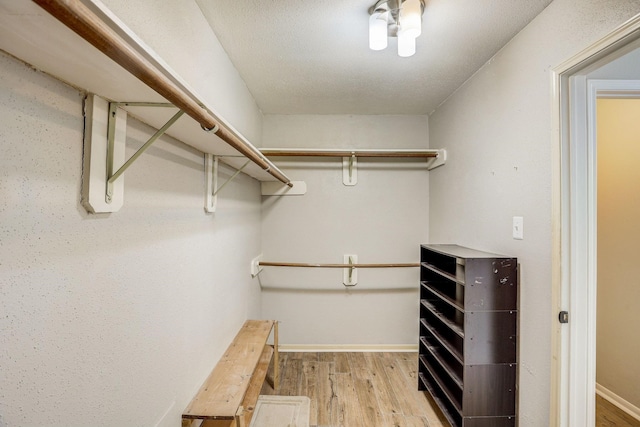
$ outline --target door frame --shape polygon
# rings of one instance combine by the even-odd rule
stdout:
[[[595,426],[595,342],[596,298],[596,206],[595,102],[598,96],[621,90],[610,80],[587,80],[587,74],[636,48],[640,42],[640,13],[597,42],[552,70],[552,91],[553,95],[552,126],[553,144],[552,163],[552,312],[555,316],[561,311],[569,312],[569,324],[562,324],[556,319],[553,324],[552,343],[551,400],[551,425],[562,427]]]

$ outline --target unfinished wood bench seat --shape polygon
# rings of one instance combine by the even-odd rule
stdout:
[[[274,362],[274,388],[278,388],[278,323],[273,320],[247,320],[198,392],[182,415],[183,427],[191,426],[194,420],[203,420],[202,427],[245,427],[249,424],[272,358]],[[273,346],[266,344],[272,330],[274,334]]]

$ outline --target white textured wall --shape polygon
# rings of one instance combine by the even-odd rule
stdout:
[[[312,158],[287,160],[280,158],[275,161],[294,180],[304,180],[309,190],[303,197],[263,197],[262,228],[264,259],[268,261],[323,263],[343,263],[343,254],[356,254],[360,263],[419,262],[419,244],[428,241],[428,172],[423,163],[359,159],[357,186],[344,186],[342,182],[342,160]],[[286,268],[266,267],[260,276],[263,287],[262,315],[282,320],[281,335],[283,344],[357,345],[362,344],[417,344],[419,269],[359,270],[358,285],[348,292],[342,284],[342,270]],[[266,115],[264,125],[264,144],[268,147],[357,148],[428,148],[428,121],[426,116],[292,116]]]
[[[260,250],[260,195],[258,183],[241,174],[220,195],[216,215],[204,214],[204,179],[202,154],[166,137],[155,143],[126,173],[125,207],[113,215],[87,215],[79,203],[82,156],[82,96],[72,89],[3,55],[0,61],[0,215],[0,427],[97,425],[110,426],[179,426],[180,415],[245,319],[259,316],[260,287],[248,275],[249,262]],[[251,141],[259,145],[262,132],[262,115],[194,1],[134,2],[107,0],[105,4],[162,57],[186,82]],[[130,156],[154,131],[130,119],[127,146]],[[224,167],[221,179],[232,172]]]
[[[640,351],[640,334],[632,332],[634,327],[640,323],[640,315],[636,303],[640,298],[640,285],[637,262],[638,256],[637,244],[640,239],[640,225],[637,220],[640,216],[640,171],[637,167],[637,160],[640,156],[640,99],[600,99],[597,104],[598,182],[598,250],[597,345],[597,383],[634,405],[640,408],[640,388],[637,383],[640,376],[640,366],[637,362]]]
[[[224,189],[215,215],[204,214],[204,179],[202,154],[168,138],[162,138],[126,172],[125,204],[120,212],[109,215],[88,215],[80,204],[82,152],[82,96],[79,92],[0,53],[0,301],[0,427],[47,426],[178,426],[182,412],[245,319],[259,315],[259,286],[248,275],[249,260],[260,251],[260,193],[258,183],[243,174]],[[154,131],[130,118],[126,151],[130,156]]]
[[[430,237],[432,242],[450,242],[517,256],[521,267],[520,300],[520,364],[519,394],[520,427],[544,426],[549,424],[551,343],[552,323],[557,317],[551,310],[551,106],[551,69],[588,46],[640,11],[640,2],[627,0],[556,0],[430,116],[430,145],[449,149],[449,160],[446,166],[433,171],[430,176]],[[524,240],[513,240],[511,236],[512,216],[524,216]]]

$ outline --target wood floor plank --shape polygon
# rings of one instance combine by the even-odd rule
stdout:
[[[424,393],[417,391],[417,384],[413,384],[412,380],[405,375],[399,363],[394,359],[387,357],[378,359],[383,366],[383,369],[387,376],[404,415],[409,415],[426,416],[425,402],[422,398]]]
[[[335,373],[350,373],[350,367],[348,357],[349,359],[349,353],[345,352],[334,353],[335,369]]]
[[[417,353],[321,353],[316,356],[304,353],[286,353],[286,357],[281,359],[281,387],[276,394],[289,395],[308,395],[311,400],[311,426],[318,427],[441,427],[449,425],[440,419],[425,394],[417,390]],[[301,379],[295,380],[295,375]]]
[[[361,412],[366,426],[377,427],[387,427],[384,422],[385,417],[381,411],[373,383],[370,378],[364,377],[358,377],[354,375],[355,388],[357,394]]]
[[[333,352],[319,352],[318,355],[318,360],[322,362],[334,362],[335,360],[334,355],[335,357],[335,353]]]
[[[319,353],[315,352],[306,352],[302,353],[302,358],[303,362],[318,361],[319,361]]]
[[[396,415],[388,415],[385,419],[384,423],[385,427],[432,427],[424,417],[420,417],[399,415],[395,414]]]
[[[318,362],[317,373],[317,389],[318,393],[317,402],[317,422],[319,426],[324,426],[335,425],[337,421],[337,401],[338,397],[335,390],[334,366],[334,362]]]
[[[309,421],[310,425],[317,425],[317,419],[318,409],[317,405],[318,401],[318,373],[319,363],[316,356],[316,361],[311,360],[302,362],[302,375],[300,393],[304,396],[308,396],[310,399],[310,404]]]
[[[640,422],[629,415],[605,399],[597,395],[596,398],[596,427],[640,427]]]
[[[280,395],[299,396],[302,376],[301,377],[302,367],[302,360],[293,358],[293,360],[290,354],[283,369],[281,378]]]
[[[336,381],[337,409],[338,425],[353,427],[369,427],[364,422],[363,415],[361,410],[360,403],[356,389],[355,382],[350,373],[336,373],[335,376]]]
[[[405,377],[409,379],[406,389],[406,393],[413,394],[425,411],[424,415],[430,424],[436,426],[442,425],[446,426],[448,423],[444,415],[427,393],[422,392],[417,389],[418,379],[418,357],[417,353],[397,353],[397,357],[398,365],[403,372]]]
[[[354,380],[362,414],[364,418],[365,425],[374,427],[378,426],[383,427],[387,427],[385,424],[385,418],[378,400],[378,395],[375,384],[376,375],[373,371],[374,365],[367,360],[366,353],[358,352],[348,353],[348,358],[352,376]]]
[[[325,362],[333,362],[334,370],[335,373],[349,373],[350,371],[349,360],[348,362],[349,352],[320,352],[318,358],[319,360]]]
[[[406,409],[403,406],[398,398],[398,394],[394,388],[394,384],[399,383],[396,381],[392,382],[390,376],[386,373],[385,363],[386,357],[382,354],[378,357],[374,357],[373,362],[375,366],[372,376],[381,409],[384,414],[398,414],[403,415]]]

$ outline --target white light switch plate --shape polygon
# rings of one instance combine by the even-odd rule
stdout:
[[[523,217],[515,216],[517,217],[513,217],[513,221],[512,230],[513,238],[519,240],[523,240],[524,236],[523,231]]]

